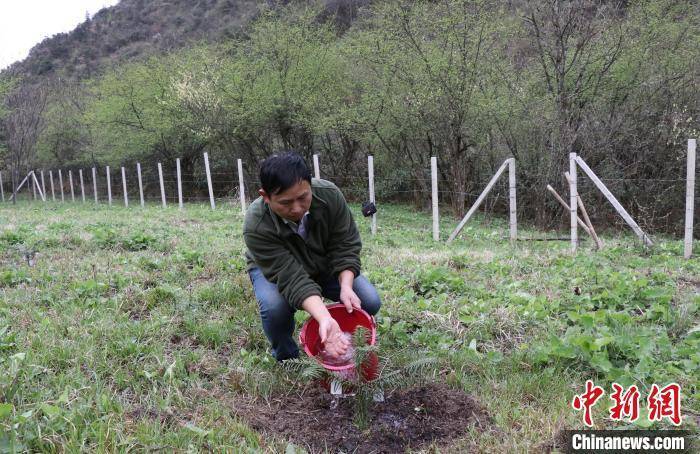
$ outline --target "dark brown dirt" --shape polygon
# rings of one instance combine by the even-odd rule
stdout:
[[[371,404],[369,417],[370,421],[366,430],[360,431],[353,423],[353,397],[341,399],[337,408],[331,409],[332,397],[320,387],[309,387],[298,394],[273,398],[267,403],[261,402],[257,403],[241,398],[234,402],[234,413],[254,429],[268,435],[284,438],[313,452],[327,452],[388,453],[403,452],[408,448],[415,449],[433,443],[444,446],[451,440],[461,438],[472,425],[480,431],[488,430],[493,422],[482,405],[469,395],[441,384],[431,384],[398,391],[387,395],[384,402]]]
[[[548,454],[554,452],[556,449],[556,452],[562,452],[566,450],[567,442],[567,435],[564,430],[560,430],[555,433],[553,438],[541,444],[537,447],[537,452],[540,452]]]

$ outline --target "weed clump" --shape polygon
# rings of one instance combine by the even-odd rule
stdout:
[[[144,309],[151,310],[160,306],[172,304],[176,301],[176,295],[174,290],[168,287],[162,286],[158,286],[148,290],[145,295],[144,302]]]

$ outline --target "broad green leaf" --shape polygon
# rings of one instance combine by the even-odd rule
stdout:
[[[602,347],[607,345],[615,341],[615,338],[607,336],[606,337],[602,337],[595,340],[594,342],[595,348],[596,346],[598,350]]]
[[[609,372],[613,367],[607,356],[607,354],[603,353],[595,353],[591,359],[591,363],[595,368],[604,372]]]
[[[44,414],[50,418],[53,418],[60,414],[61,410],[59,407],[52,405],[44,403],[40,405],[40,408]]]
[[[12,404],[10,403],[0,403],[0,419],[7,417],[11,415],[14,408]]]

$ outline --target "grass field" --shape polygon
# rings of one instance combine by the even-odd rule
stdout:
[[[0,206],[0,451],[123,451],[127,450],[200,451],[296,451],[286,440],[255,432],[230,411],[234,395],[246,395],[264,399],[305,386],[301,378],[279,367],[269,355],[244,263],[240,208],[191,205],[182,210],[149,206],[144,209],[71,204],[26,203]],[[611,383],[638,384],[644,400],[652,384],[680,383],[682,390],[683,427],[698,430],[700,406],[700,259],[682,260],[682,241],[661,240],[647,251],[630,235],[603,238],[605,250],[593,252],[587,239],[574,257],[567,242],[519,242],[513,247],[507,241],[507,224],[501,219],[474,219],[452,246],[431,241],[431,217],[405,207],[381,206],[376,237],[370,236],[368,223],[353,206],[363,239],[363,272],[375,283],[384,301],[378,318],[380,353],[399,363],[419,354],[436,358],[427,378],[473,394],[487,409],[497,430],[471,433],[440,451],[540,452],[561,428],[583,428],[582,415],[571,408],[571,399],[589,378],[606,390],[606,400],[593,408],[596,428],[620,428],[630,424],[606,418]],[[443,216],[441,237],[445,238],[457,222]],[[524,230],[522,236],[544,236],[538,232]]]

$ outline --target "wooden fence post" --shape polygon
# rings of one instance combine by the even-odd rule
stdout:
[[[246,208],[245,191],[244,179],[243,175],[242,160],[237,158],[237,166],[239,181],[239,191],[241,207],[242,214],[245,215]]]
[[[24,184],[24,183],[29,181],[29,177],[31,176],[31,172],[29,172],[20,183],[17,187],[13,187],[13,194],[11,198],[12,201],[13,199],[13,203],[16,203],[16,200],[17,196],[20,192],[21,188]],[[28,186],[28,191],[30,190]]]
[[[43,202],[46,202],[45,194],[42,191],[35,173],[33,170],[31,173],[33,180],[35,186],[40,195]]]
[[[584,222],[587,228],[587,232],[594,240],[598,250],[602,249],[602,242],[597,235],[588,214],[582,199],[581,198],[577,191],[577,203],[582,213]],[[571,184],[571,178],[569,172],[564,172],[564,175],[568,183]],[[549,185],[547,189],[551,188]],[[579,221],[580,224],[580,218]]]
[[[514,243],[517,239],[517,211],[516,188],[516,173],[515,158],[511,158],[509,164],[509,193],[510,233],[510,240]]]
[[[205,165],[205,169],[207,178],[208,186],[210,201],[211,208],[215,210],[215,203],[212,183],[209,162],[208,154],[206,151],[204,154]]]
[[[547,189],[555,198],[562,206],[566,211],[570,213],[570,206],[565,201],[551,185],[547,185]],[[587,224],[577,215],[577,222],[586,233],[590,235],[591,232]]]
[[[374,171],[373,160],[373,156],[369,155],[368,158],[368,168],[369,190],[370,202],[375,203]],[[371,227],[371,234],[374,235],[376,234],[376,213],[372,214]]]
[[[139,188],[140,200],[141,207],[144,207],[144,200],[143,189],[141,172],[141,168],[140,163],[137,163],[137,171]]]
[[[577,183],[576,160],[576,153],[569,153],[569,160],[570,168],[569,172],[571,179],[569,183],[570,195],[570,218],[571,240],[571,248],[572,252],[576,252],[578,244],[577,219],[578,219],[577,210]]]
[[[165,193],[163,176],[162,167],[161,163],[159,161],[157,165],[158,169],[159,177],[161,193],[162,205],[164,208],[167,206]]]
[[[693,236],[694,208],[694,203],[696,156],[696,139],[688,139],[687,167],[686,196],[685,227],[684,250],[684,257],[688,259],[692,256]]]
[[[107,166],[106,167],[107,186],[108,198],[108,203],[110,207],[112,204],[111,182],[110,168],[111,167]]]
[[[438,189],[437,166],[437,157],[433,156],[431,159],[431,183],[432,195],[433,239],[435,241],[439,241],[439,214]]]
[[[178,157],[176,160],[177,188],[178,190],[178,201],[179,209],[183,209],[182,189],[181,176],[181,171],[180,160]]]
[[[55,196],[54,182],[53,177],[52,170],[49,170],[50,184],[52,196],[52,200],[55,202],[56,199]]]
[[[42,190],[45,195],[47,194],[46,191],[45,180],[44,176],[44,172],[43,169],[40,173],[41,177],[41,182]]]
[[[472,206],[448,238],[447,243],[451,243],[461,231],[464,226],[481,204],[496,182],[498,180],[509,164],[509,160],[506,159],[490,180],[485,188]]]
[[[313,161],[315,177],[317,179],[321,178],[320,177],[320,172],[319,159],[317,154],[314,154],[313,157]]]
[[[35,187],[34,182],[31,178],[28,185],[31,185],[31,188],[33,200],[36,200],[36,185]],[[34,171],[33,170],[29,172],[31,173],[30,174]]]
[[[69,169],[69,183],[71,194],[71,200],[73,203],[75,198],[74,193],[74,189],[72,175],[72,169]]]
[[[125,207],[128,207],[128,196],[126,179],[125,170],[125,169],[122,165],[121,170],[122,177],[123,189],[124,201]]]
[[[98,202],[97,181],[96,174],[96,169],[97,168],[93,167],[92,168],[93,189],[94,198],[96,205]]]
[[[85,198],[84,181],[82,169],[79,169],[79,178],[80,182],[81,190],[82,203],[85,203],[86,199]]]
[[[652,241],[641,229],[634,220],[609,190],[585,162],[580,156],[576,156],[576,161],[578,164],[599,189],[637,235],[645,244],[649,246],[653,245]]]
[[[61,196],[61,202],[64,202],[64,194],[63,185],[62,172],[60,168],[59,171],[59,180]]]

